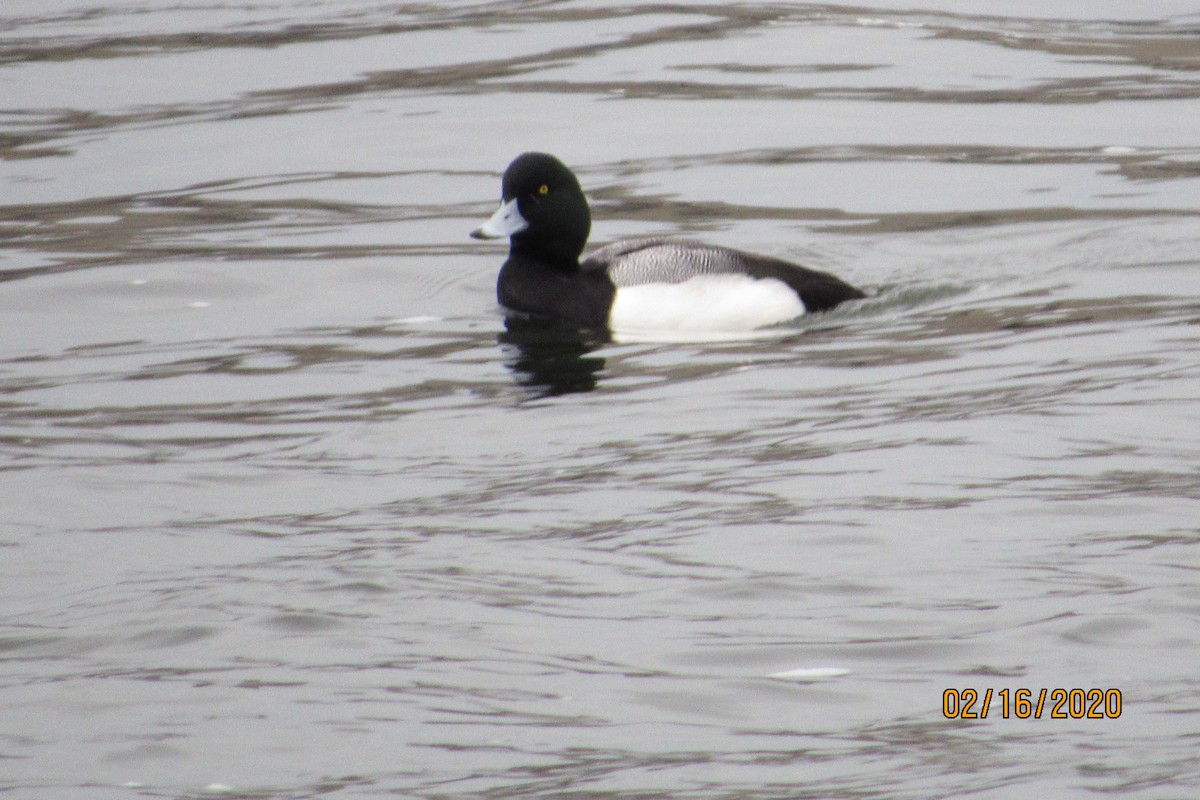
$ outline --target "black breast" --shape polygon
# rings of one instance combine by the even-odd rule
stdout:
[[[604,270],[565,269],[519,254],[511,254],[499,272],[497,284],[497,297],[500,304],[509,309],[527,314],[562,321],[584,328],[605,328],[615,293],[615,285]]]

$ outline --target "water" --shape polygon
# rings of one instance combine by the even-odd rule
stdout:
[[[1200,196],[1200,15],[1183,3],[943,3],[653,5],[554,3],[193,2],[8,0],[0,12],[0,265],[3,525],[0,531],[0,792],[7,797],[831,798],[1194,797],[1200,786],[1200,550],[1200,302],[1197,291]],[[595,207],[594,243],[640,234],[682,234],[800,261],[870,289],[872,298],[757,341],[706,343],[599,342],[504,326],[493,292],[503,250],[465,235],[495,207],[502,167],[522,149],[549,149],[577,169]],[[1119,689],[1119,718],[1003,719],[999,691]],[[987,720],[945,717],[945,689],[995,690]]]

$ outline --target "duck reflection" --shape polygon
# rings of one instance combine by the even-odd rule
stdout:
[[[498,335],[498,341],[506,356],[505,364],[513,373],[519,384],[530,389],[539,397],[544,397],[591,391],[596,388],[599,374],[605,369],[605,359],[599,356],[588,355],[607,343],[607,337],[601,333],[576,330],[553,321],[520,317],[508,315],[505,320],[505,331]]]

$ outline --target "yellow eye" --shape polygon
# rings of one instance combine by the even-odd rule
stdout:
[[[549,194],[549,185],[543,184],[538,187],[538,194],[543,196]]]

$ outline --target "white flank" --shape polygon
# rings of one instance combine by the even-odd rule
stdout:
[[[720,338],[748,332],[797,318],[805,312],[803,304],[794,291],[784,283],[773,279],[759,280],[740,274],[699,275],[681,283],[654,283],[618,288],[609,317],[609,328],[621,339],[646,335],[655,338],[665,334],[673,338]]]

